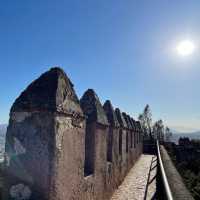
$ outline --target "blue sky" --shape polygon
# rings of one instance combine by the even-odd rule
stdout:
[[[110,99],[115,107],[119,107],[123,110],[131,114],[136,118],[147,103],[151,105],[154,120],[161,118],[173,129],[184,131],[200,130],[200,110],[199,106],[200,100],[199,84],[200,78],[200,59],[198,46],[200,39],[200,0],[155,0],[151,1],[145,0],[61,0],[57,1],[49,0],[0,0],[1,4],[0,11],[0,87],[1,94],[0,103],[0,123],[7,123],[9,116],[9,109],[16,98],[30,82],[36,78],[43,72],[54,66],[61,66],[66,72],[74,84],[77,93],[80,98],[87,88],[94,88],[103,103],[106,99]],[[193,40],[197,48],[195,53],[187,58],[179,56],[174,49],[178,42],[187,39]]]

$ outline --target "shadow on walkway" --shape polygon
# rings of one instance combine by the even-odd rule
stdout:
[[[157,173],[157,156],[154,155],[152,158],[151,163],[149,170],[147,182],[145,191],[144,200],[157,200],[156,189]]]

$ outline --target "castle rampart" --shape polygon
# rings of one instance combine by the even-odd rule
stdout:
[[[52,68],[30,84],[15,101],[10,112],[10,119],[6,137],[5,176],[3,199],[16,199],[22,195],[24,199],[37,200],[104,200],[109,199],[113,192],[123,180],[125,176],[142,152],[142,132],[139,122],[134,121],[130,116],[125,113],[121,113],[120,109],[114,109],[110,101],[106,101],[103,106],[94,90],[90,89],[86,91],[80,101],[79,100],[73,88],[73,85],[63,70],[59,68]]]

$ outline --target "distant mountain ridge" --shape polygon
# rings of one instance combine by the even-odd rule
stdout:
[[[7,127],[7,124],[0,124],[0,164],[4,159],[5,145],[5,139]]]
[[[200,141],[200,131],[188,132],[181,132],[173,131],[172,140],[173,142],[178,143],[179,138],[182,137],[187,137],[191,139],[199,139]]]
[[[7,124],[0,124],[0,135],[2,135],[2,136],[6,134],[7,126]]]

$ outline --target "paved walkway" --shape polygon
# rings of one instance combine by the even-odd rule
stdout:
[[[157,157],[154,156],[152,160],[151,168],[149,177],[147,191],[146,200],[154,200],[155,198],[156,187],[156,183],[157,167]]]
[[[156,171],[156,157],[152,155],[146,155],[142,154],[138,161],[136,163],[125,178],[123,182],[114,193],[111,199],[112,200],[144,200],[145,194],[145,190],[146,192],[146,200],[151,200],[155,193],[156,187],[156,179],[154,179],[154,178]],[[149,170],[151,172],[148,180]],[[150,183],[148,184],[147,185],[147,180]],[[151,166],[151,171],[150,169]],[[146,190],[147,187],[147,192]]]

